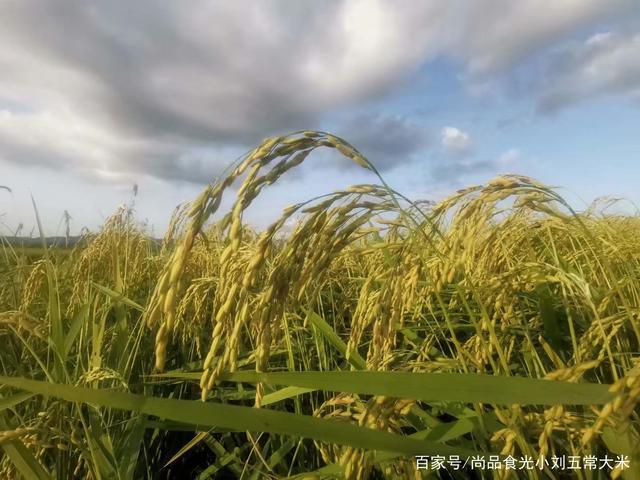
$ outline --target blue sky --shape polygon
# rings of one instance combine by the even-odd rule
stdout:
[[[170,3],[142,0],[133,4],[123,1],[92,4],[76,0],[0,3],[0,68],[0,184],[11,187],[13,194],[0,190],[0,222],[3,234],[14,231],[21,222],[27,235],[34,224],[31,194],[36,201],[48,234],[60,233],[63,210],[71,213],[73,230],[96,229],[119,205],[131,200],[132,185],[139,185],[136,213],[160,234],[176,204],[190,200],[233,159],[266,136],[302,129],[323,129],[342,135],[372,160],[395,188],[414,198],[439,200],[458,188],[507,172],[526,174],[558,187],[578,210],[598,196],[624,197],[640,205],[640,6],[637,1],[541,0],[469,2],[463,1],[335,0],[324,2],[263,1]],[[250,212],[249,221],[264,227],[285,205],[372,178],[327,153],[320,153],[265,194]]]

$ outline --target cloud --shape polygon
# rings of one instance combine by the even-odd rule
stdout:
[[[497,158],[481,160],[469,158],[457,157],[450,157],[436,164],[431,170],[431,177],[434,181],[451,185],[454,185],[464,177],[473,175],[486,173],[495,174],[506,168],[510,169],[522,160],[522,154],[518,149],[512,148],[500,154]]]
[[[431,133],[427,127],[405,116],[397,115],[379,115],[361,115],[354,117],[338,128],[338,133],[368,158],[381,171],[386,171],[414,160],[416,155],[428,148],[431,142]]]
[[[205,183],[221,172],[224,165],[239,154],[239,150],[220,148],[198,148],[196,144],[167,140],[120,137],[72,115],[54,114],[48,112],[15,114],[5,110],[0,112],[0,159],[24,167],[51,167],[66,168],[91,181],[131,182],[143,175],[148,175],[167,180],[179,180],[196,183]]]
[[[9,117],[0,121],[0,155],[4,162],[16,162],[115,178],[146,174],[162,178],[204,183],[235,155],[265,136],[305,128],[320,128],[335,111],[369,103],[392,93],[410,76],[436,58],[460,59],[464,69],[475,75],[498,71],[575,31],[627,11],[632,1],[556,0],[497,0],[489,3],[377,0],[349,0],[311,3],[274,0],[246,3],[196,0],[188,5],[150,0],[97,2],[35,0],[27,2],[0,2],[0,70],[0,109]],[[421,133],[401,119],[375,119],[351,130],[372,158],[386,168],[403,161],[394,154],[406,144],[405,159],[423,147]],[[364,132],[391,129],[385,140]],[[408,133],[418,135],[416,142],[401,141]]]
[[[516,2],[508,0],[497,0],[489,2],[455,2],[460,20],[453,28],[451,44],[453,52],[466,61],[471,74],[480,75],[504,69],[519,62],[541,49],[551,46],[564,39],[571,33],[588,27],[596,23],[605,22],[618,15],[633,12],[636,7],[634,0],[616,0],[609,2],[594,0],[520,0]]]
[[[475,174],[482,173],[492,170],[494,166],[494,162],[488,161],[472,161],[464,160],[466,161],[442,163],[431,169],[431,178],[435,181],[441,183],[455,184],[457,182],[463,177]]]
[[[307,127],[319,127],[324,114],[337,107],[381,95],[418,66],[434,43],[442,7],[428,2],[417,8],[392,8],[384,2],[350,1],[310,5],[273,1],[251,4],[198,1],[187,9],[173,3],[148,1],[90,4],[77,0],[66,0],[53,6],[47,2],[3,2],[0,8],[4,26],[0,33],[0,107],[13,116],[3,123],[4,159],[63,168],[129,171],[144,170],[153,175],[177,175],[177,179],[194,179],[184,167],[192,168],[193,149],[244,147],[257,143],[264,136]],[[49,135],[39,127],[45,115],[51,124],[81,124],[80,130],[56,128],[57,135]],[[32,134],[40,137],[34,145],[19,137]],[[19,135],[12,125],[28,127]]]
[[[500,165],[512,165],[518,162],[522,159],[522,155],[518,149],[513,148],[506,151],[499,156],[497,162]]]
[[[626,95],[636,98],[640,97],[640,33],[623,34],[611,32],[603,32],[592,36],[582,43],[575,43],[558,50],[548,63],[541,77],[541,96],[539,102],[539,110],[543,112],[553,112],[584,99],[608,95]]]
[[[471,151],[472,145],[471,138],[469,134],[455,127],[446,126],[441,131],[441,144],[447,153],[455,155],[466,155]]]

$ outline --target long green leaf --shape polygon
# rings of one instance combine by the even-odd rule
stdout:
[[[302,394],[311,392],[316,390],[311,388],[291,387],[286,387],[271,393],[264,396],[261,403],[264,406],[282,401],[283,400],[295,397]]]
[[[305,310],[310,321],[321,333],[342,355],[346,357],[347,345],[335,332],[331,326],[318,314],[310,310]],[[357,351],[353,351],[347,360],[351,364],[358,370],[362,370],[366,368],[366,362]]]
[[[458,421],[436,427],[432,429],[422,431],[411,434],[409,438],[427,439],[443,441],[446,439],[456,438],[472,431],[474,427],[473,421],[467,418]],[[287,477],[285,480],[302,480],[310,478],[318,478],[338,477],[342,476],[343,470],[343,466],[336,464],[328,464],[313,472],[308,472]],[[374,462],[378,463],[395,459],[399,455],[389,452],[376,452],[374,458]]]
[[[64,338],[64,345],[62,355],[65,360],[68,356],[79,333],[83,325],[87,320],[89,313],[89,306],[85,303],[75,314],[69,326],[69,328]]]
[[[393,372],[351,371],[311,372],[284,372],[258,373],[254,371],[239,371],[222,375],[223,379],[239,382],[257,383],[262,382],[273,385],[293,386],[342,392],[379,395],[401,398],[435,402],[436,401],[499,404],[529,404],[552,405],[558,404],[581,405],[604,404],[613,398],[607,384],[574,383],[517,377],[496,376],[476,374]]]
[[[145,308],[122,294],[115,291],[106,287],[95,282],[91,282],[92,286],[105,295],[117,302],[120,302],[132,308],[141,312],[144,312]]]
[[[300,437],[366,449],[394,452],[405,455],[472,455],[477,453],[468,450],[357,426],[303,415],[299,415],[272,410],[195,401],[168,399],[111,391],[70,386],[20,378],[0,376],[0,383],[40,394],[73,402],[83,402],[113,408],[139,412],[200,427],[220,427],[242,431],[266,432]]]
[[[12,407],[34,396],[34,393],[30,392],[22,392],[9,397],[0,398],[0,412],[4,410]]]
[[[48,480],[52,477],[49,474],[31,452],[26,447],[20,439],[14,439],[0,444],[0,448],[9,458],[18,471],[25,479],[44,480]],[[11,428],[4,418],[0,415],[0,430]]]

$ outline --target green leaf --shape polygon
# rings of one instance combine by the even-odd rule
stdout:
[[[141,312],[144,312],[145,308],[139,304],[128,298],[122,294],[94,282],[91,282],[93,287],[102,293],[109,297],[116,302],[120,302],[132,308]]]
[[[164,468],[173,463],[194,447],[200,442],[205,439],[205,437],[210,434],[207,432],[198,432],[195,436],[175,453],[170,459],[165,462]]]
[[[410,436],[411,438],[424,439],[443,441],[459,437],[472,431],[475,425],[473,421],[467,418],[458,421],[440,425],[434,428],[414,433]],[[308,472],[287,477],[285,480],[303,480],[307,478],[313,478],[313,474],[320,478],[335,477],[341,477],[343,472],[343,467],[338,464],[328,464],[313,472]],[[376,452],[374,458],[374,463],[378,463],[392,460],[398,457],[398,455],[390,452]]]
[[[0,398],[0,412],[6,409],[11,408],[16,405],[28,399],[33,397],[35,394],[31,392],[23,392],[14,395],[10,397]]]
[[[100,412],[93,409],[89,409],[89,425],[91,434],[86,436],[87,443],[93,460],[93,464],[102,478],[110,479],[117,478],[117,463],[112,442],[107,431],[103,427],[103,420]]]
[[[614,397],[609,391],[609,384],[574,383],[517,377],[496,376],[477,374],[351,371],[307,372],[281,372],[259,373],[252,371],[239,371],[225,374],[220,378],[231,381],[255,383],[262,382],[273,385],[293,386],[350,393],[379,395],[430,402],[436,401],[509,405],[514,404],[528,404],[551,405],[561,404],[578,405],[594,405],[607,403]]]
[[[207,447],[214,453],[216,458],[215,462],[208,467],[199,475],[198,480],[206,480],[210,478],[215,478],[214,476],[219,470],[225,466],[229,466],[238,479],[242,477],[245,464],[236,454],[236,452],[228,452],[220,442],[210,435],[206,435],[203,440]],[[242,451],[242,449],[238,449],[238,453]]]
[[[630,423],[614,427],[608,426],[603,429],[602,437],[608,449],[615,454],[628,456],[630,469],[625,469],[622,477],[626,480],[640,480],[640,449],[637,447],[640,443],[640,435],[635,427]]]
[[[310,321],[321,333],[327,340],[331,344],[344,356],[346,356],[347,346],[345,342],[338,336],[330,325],[319,315],[311,310],[307,310],[306,312]],[[353,351],[347,359],[349,363],[353,365],[356,369],[361,370],[366,369],[366,362],[357,351]]]
[[[143,414],[129,420],[127,425],[125,438],[121,446],[117,445],[116,453],[118,465],[118,469],[122,478],[133,479],[135,470],[143,443],[146,424],[146,418]]]
[[[72,320],[69,326],[69,329],[64,339],[63,351],[62,353],[63,359],[67,360],[66,359],[83,325],[88,317],[89,311],[89,305],[85,304],[77,311]]]
[[[547,285],[539,285],[536,290],[538,295],[539,309],[540,316],[543,322],[544,331],[543,335],[545,339],[555,350],[560,351],[562,350],[562,334],[558,316],[555,311],[550,290]]]
[[[312,392],[316,390],[312,388],[290,387],[286,387],[271,393],[264,396],[261,403],[264,406],[279,402],[283,400],[295,397],[302,394]]]
[[[313,439],[319,441],[367,449],[394,452],[405,455],[473,455],[479,453],[429,441],[419,440],[386,432],[318,418],[272,410],[196,401],[168,399],[107,390],[93,389],[4,376],[0,376],[0,383],[40,394],[73,402],[81,402],[142,413],[193,425],[197,428],[207,427],[211,428],[218,427],[234,429],[240,431],[265,432]]]
[[[0,444],[0,447],[9,458],[15,467],[25,479],[44,480],[52,479],[50,475],[26,447],[20,439],[15,439]],[[0,430],[5,430],[11,428],[7,423],[4,417],[0,416]]]

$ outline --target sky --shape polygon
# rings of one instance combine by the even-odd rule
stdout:
[[[218,1],[168,2],[164,1],[0,0],[0,183],[13,191],[0,190],[0,234],[14,233],[21,223],[26,236],[34,229],[34,200],[48,235],[61,234],[64,210],[70,213],[72,232],[97,229],[119,206],[133,202],[133,185],[137,185],[136,216],[160,236],[176,204],[191,200],[230,163],[266,137],[306,129],[329,131],[348,140],[377,166],[389,184],[413,199],[439,200],[461,187],[484,182],[502,173],[521,173],[555,186],[580,211],[597,197],[609,195],[640,205],[640,0],[447,0]],[[263,193],[249,211],[248,221],[263,228],[289,204],[355,184],[374,181],[367,173],[329,152],[319,152]]]

